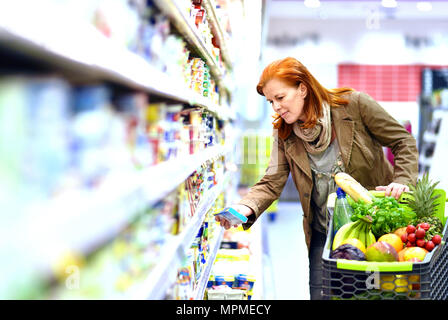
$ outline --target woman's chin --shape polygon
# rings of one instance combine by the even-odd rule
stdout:
[[[298,120],[291,119],[290,117],[286,117],[288,118],[283,118],[284,122],[288,124],[292,124]]]

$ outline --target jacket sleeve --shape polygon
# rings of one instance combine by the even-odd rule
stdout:
[[[406,185],[410,183],[415,184],[418,176],[418,152],[415,138],[395,119],[388,113],[371,97],[364,93],[360,93],[358,103],[362,120],[369,131],[383,146],[390,148],[394,156],[394,175],[393,180],[394,182]]]
[[[279,138],[274,130],[274,138],[269,163],[264,175],[261,180],[251,187],[247,195],[242,198],[238,203],[250,207],[255,213],[248,218],[248,222],[242,225],[245,230],[249,228],[258,218],[273,202],[279,198],[288,178],[290,170],[289,165],[285,156],[284,145],[283,140]]]

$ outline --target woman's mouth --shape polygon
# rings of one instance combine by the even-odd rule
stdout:
[[[285,117],[286,114],[287,116],[288,112],[287,111],[281,114],[282,119],[284,117]]]

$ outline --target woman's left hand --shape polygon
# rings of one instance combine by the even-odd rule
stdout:
[[[405,185],[397,183],[392,182],[387,186],[377,186],[376,189],[378,191],[385,191],[385,196],[391,196],[398,200],[403,192],[407,192],[409,191],[409,187]]]

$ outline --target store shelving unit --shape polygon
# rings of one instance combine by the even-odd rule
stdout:
[[[130,295],[131,299],[145,299],[158,300],[163,298],[171,283],[166,280],[175,277],[178,267],[185,256],[187,251],[190,247],[204,219],[207,212],[211,207],[220,193],[224,191],[231,177],[228,173],[219,185],[214,187],[210,193],[200,202],[192,219],[181,233],[173,238],[168,245],[164,248],[164,252],[159,262],[155,268],[144,282],[132,291]],[[212,250],[212,254],[209,261],[214,259],[216,247],[219,247],[222,234],[217,236],[217,239]]]
[[[193,300],[202,300],[204,296],[205,290],[211,273],[212,267],[220,246],[224,232],[224,228],[220,228],[216,233],[219,233],[215,237],[215,239],[211,247],[209,256],[203,271],[202,272],[199,281],[197,282],[197,286],[193,294]]]
[[[441,182],[437,187],[442,189],[447,190],[448,186],[448,176],[446,168],[446,160],[448,156],[448,108],[441,108],[435,115],[435,119],[439,119],[440,123],[438,133],[435,138],[432,157],[424,160],[427,160],[428,169],[430,176],[435,178],[434,179]]]
[[[232,68],[232,60],[230,56],[228,48],[224,34],[223,27],[220,22],[216,11],[216,7],[215,0],[204,0],[204,6],[208,12],[207,17],[209,21],[214,29],[218,40],[218,44],[220,45],[222,57],[228,68]]]
[[[71,193],[67,193],[51,202],[36,203],[26,209],[32,214],[39,217],[37,221],[29,231],[29,235],[37,241],[38,246],[44,250],[45,261],[34,261],[37,267],[50,270],[50,266],[45,264],[55,260],[67,250],[71,250],[75,252],[90,252],[99,245],[112,238],[142,209],[142,205],[151,206],[177,187],[181,183],[203,163],[227,154],[231,150],[219,145],[199,153],[178,159],[170,160],[137,172],[115,173],[111,174],[95,192],[82,192],[75,190]],[[198,206],[199,214],[195,216],[192,226],[188,227],[189,233],[181,237],[186,239],[185,243],[191,243],[191,238],[199,228],[198,224],[202,221],[206,210],[218,195],[214,193]],[[54,246],[54,239],[58,239],[58,245]],[[67,208],[67,203],[73,204]]]
[[[420,107],[419,122],[419,133],[417,138],[418,142],[419,156],[419,173],[421,177],[425,172],[432,171],[433,164],[441,160],[439,157],[441,156],[440,150],[443,149],[443,143],[446,139],[442,130],[446,125],[448,109],[446,97],[442,97],[442,93],[447,90],[448,86],[447,77],[447,70],[443,68],[424,68],[421,75],[422,79],[422,93],[419,100]],[[438,151],[438,157],[435,153],[436,148]]]
[[[167,100],[204,108],[222,120],[234,120],[234,115],[229,108],[215,104],[189,88],[183,83],[156,69],[143,58],[108,39],[92,25],[58,13],[59,8],[39,10],[20,19],[16,18],[25,15],[19,0],[15,3],[0,6],[0,47],[43,66],[48,70],[58,70],[65,77],[86,82],[111,82],[132,90],[142,91]],[[131,220],[142,205],[152,205],[173,190],[203,163],[230,154],[236,141],[208,148],[190,156],[167,161],[140,171],[124,172],[113,172],[105,178],[98,190],[89,193],[79,190],[67,193],[47,203],[34,203],[25,209],[30,212],[24,216],[35,218],[36,223],[27,227],[28,238],[35,238],[34,246],[40,248],[40,256],[36,255],[30,263],[37,269],[51,272],[51,264],[68,249],[77,252],[89,252],[115,235]],[[180,263],[202,224],[206,214],[221,193],[226,191],[227,185],[232,178],[229,173],[200,202],[192,219],[179,235],[173,236],[166,246],[158,264],[143,283],[120,298],[144,299],[162,299],[175,276]],[[227,71],[219,67],[195,28],[175,0],[154,0],[161,12],[168,16],[190,45],[192,52],[198,53],[210,67],[212,75],[220,86],[225,88]],[[212,1],[205,1],[205,6],[220,43],[222,56],[228,69],[232,66],[223,32],[218,20]],[[202,298],[213,261],[219,247],[223,232],[221,228],[212,246],[208,261],[195,293],[195,298]],[[39,4],[30,4],[29,13],[38,8]]]
[[[225,71],[221,69],[206,46],[199,34],[196,28],[182,10],[177,0],[156,0],[154,1],[163,13],[169,17],[177,29],[204,59],[207,64],[210,68],[212,75],[218,79],[218,83],[221,83]]]
[[[232,114],[227,108],[217,105],[188,88],[181,82],[168,76],[155,68],[143,58],[132,52],[116,44],[102,34],[92,25],[74,20],[63,23],[57,18],[57,14],[53,13],[43,17],[37,15],[29,20],[16,19],[17,15],[15,6],[9,6],[0,10],[0,45],[52,67],[57,68],[64,71],[72,77],[93,81],[110,81],[135,90],[140,90],[183,103],[203,107],[224,120],[228,120]],[[159,1],[158,5],[174,19],[175,23],[190,41],[211,68],[213,75],[222,82],[223,72],[218,67],[194,27],[176,5],[174,1]],[[47,23],[40,23],[43,19]]]

